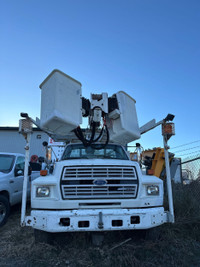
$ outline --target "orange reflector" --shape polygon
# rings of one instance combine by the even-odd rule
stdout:
[[[175,135],[175,132],[174,123],[165,123],[164,125],[163,123],[162,130],[162,134],[164,135],[168,134],[169,135]]]
[[[147,171],[148,175],[154,175],[154,171],[155,170],[151,169]]]
[[[46,176],[47,174],[47,170],[40,170],[40,175],[42,176]]]

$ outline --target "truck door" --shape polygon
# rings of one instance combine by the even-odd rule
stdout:
[[[10,181],[12,193],[13,198],[12,199],[12,204],[18,203],[21,202],[22,196],[23,184],[24,174],[25,158],[22,156],[18,156],[16,160],[16,162],[14,172],[14,176]]]

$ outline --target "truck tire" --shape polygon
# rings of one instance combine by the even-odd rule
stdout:
[[[0,195],[0,227],[4,225],[6,222],[8,218],[10,211],[10,206],[9,201],[7,197],[3,195]]]
[[[34,233],[35,241],[36,245],[38,243],[43,243],[52,245],[53,243],[53,234],[51,233],[36,229],[34,229]]]

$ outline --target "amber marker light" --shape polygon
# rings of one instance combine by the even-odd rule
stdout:
[[[46,176],[47,174],[47,170],[40,170],[40,175],[42,176]]]

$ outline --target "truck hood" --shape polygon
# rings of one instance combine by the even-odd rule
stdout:
[[[128,165],[132,166],[139,163],[137,163],[129,160],[111,159],[76,159],[72,160],[64,160],[57,163],[58,165],[63,166],[67,166],[84,165],[103,165]]]
[[[138,163],[130,160],[126,160],[108,159],[76,159],[72,160],[64,160],[57,162],[56,162],[53,174],[48,175],[45,177],[40,177],[33,181],[33,185],[34,184],[42,182],[42,184],[45,184],[47,180],[54,184],[56,184],[56,180],[61,177],[60,176],[62,172],[64,167],[71,166],[116,166],[132,166],[136,167],[138,173],[141,175],[141,171]]]
[[[152,183],[162,184],[163,182],[161,179],[155,176],[142,175],[142,182],[145,184],[154,184]]]
[[[111,166],[115,167],[120,166],[128,166],[135,167],[137,170],[137,174],[138,172],[141,176],[141,171],[138,163],[130,160],[126,160],[108,159],[76,159],[72,160],[64,160],[56,163],[55,167],[54,172],[53,174],[60,177],[60,176],[62,172],[63,168],[69,166],[69,167],[91,166],[97,166],[101,167],[106,166]]]
[[[7,173],[0,172],[0,178],[5,177],[9,174]]]

